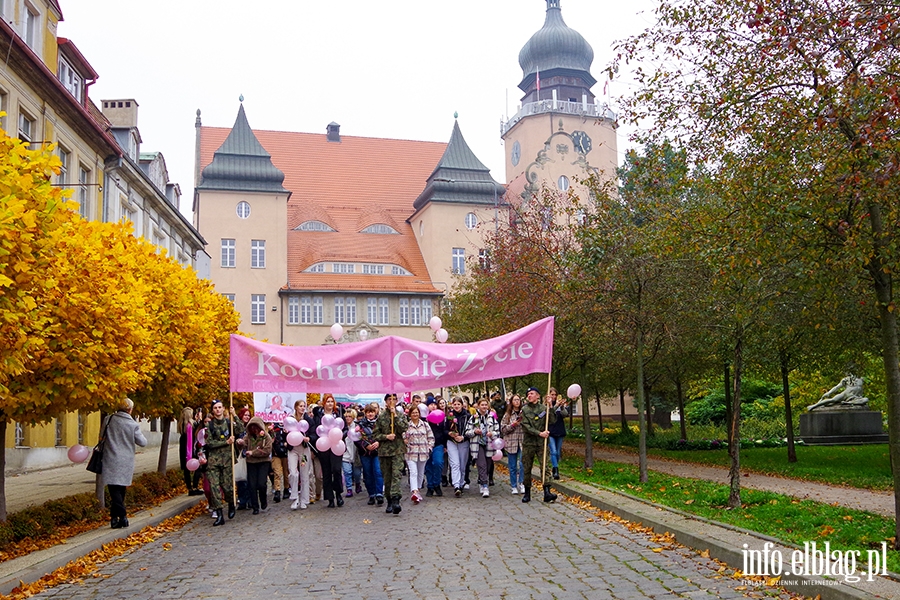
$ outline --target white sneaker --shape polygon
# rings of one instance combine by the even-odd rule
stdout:
[[[518,490],[520,494],[524,494],[525,492],[525,487],[523,483],[518,485]]]
[[[481,486],[481,493],[483,498],[488,498],[489,496],[489,490],[488,486]]]
[[[298,499],[294,500],[294,501],[291,506],[291,510],[297,510],[300,505],[300,500]]]
[[[470,485],[468,484],[464,484],[463,488],[464,490],[468,490],[470,489]]]
[[[518,488],[519,487],[513,486],[511,488],[511,493],[512,495],[516,495],[519,493]]]
[[[303,510],[305,510],[307,508],[307,504],[301,503],[300,505],[300,509]]]

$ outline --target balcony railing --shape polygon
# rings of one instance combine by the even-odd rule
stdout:
[[[565,114],[606,119],[615,121],[617,116],[606,104],[563,101],[548,99],[522,105],[519,111],[507,121],[501,123],[501,136],[505,135],[516,123],[524,117],[538,114],[553,113]]]

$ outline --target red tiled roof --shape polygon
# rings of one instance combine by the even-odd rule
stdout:
[[[343,136],[340,143],[327,141],[325,134],[318,134],[253,130],[261,145],[271,154],[273,164],[285,174],[284,187],[292,192],[288,206],[288,288],[305,290],[345,290],[350,291],[440,293],[431,283],[429,274],[411,226],[405,221],[413,212],[413,204],[447,147],[446,143]],[[309,266],[322,261],[396,264],[411,272],[411,276],[316,273],[302,273]],[[201,130],[200,171],[212,161],[214,152],[221,146],[232,129],[203,126]],[[308,220],[323,221],[338,232],[295,231],[296,227]],[[360,230],[378,222],[394,228],[399,234],[363,234]]]

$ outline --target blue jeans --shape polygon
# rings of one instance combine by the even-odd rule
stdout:
[[[559,464],[562,444],[564,437],[560,437],[550,436],[548,439],[548,447],[552,468],[558,468]]]
[[[441,486],[442,475],[444,463],[444,458],[445,446],[438,445],[433,448],[425,467],[425,472],[428,488],[435,488]]]
[[[345,488],[347,492],[352,492],[354,483],[359,482],[361,477],[361,467],[356,467],[352,462],[342,461],[342,467],[345,484]]]
[[[360,456],[362,465],[363,477],[367,492],[370,498],[381,495],[383,495],[384,484],[378,457]]]
[[[520,484],[524,483],[523,476],[522,449],[515,453],[507,453],[508,459],[508,466],[510,474],[510,483],[511,487],[516,487]]]

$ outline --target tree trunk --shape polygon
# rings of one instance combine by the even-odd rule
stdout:
[[[654,430],[653,428],[652,405],[650,398],[650,390],[648,387],[644,392],[645,420],[648,435],[653,435]]]
[[[157,470],[161,474],[165,474],[167,469],[167,455],[170,436],[171,424],[173,420],[171,416],[167,416],[162,419],[161,440]]]
[[[687,440],[686,425],[686,420],[684,408],[684,402],[682,384],[680,377],[676,382],[677,400],[680,419],[680,429],[681,439]]]
[[[648,481],[647,460],[647,426],[645,410],[645,398],[643,364],[643,344],[644,346],[643,334],[639,328],[637,343],[637,383],[638,405],[637,410],[639,417],[639,480],[642,484]]]
[[[730,479],[730,492],[728,502],[730,508],[741,508],[740,487],[740,408],[742,364],[742,332],[739,327],[734,352],[734,388],[731,419],[729,427],[729,456],[731,460],[731,465],[729,473]]]
[[[797,459],[794,441],[793,428],[793,422],[789,383],[788,357],[783,347],[779,351],[782,380],[783,394],[785,401],[785,416],[787,447],[788,459],[789,463],[796,463]]]
[[[732,396],[731,391],[732,380],[730,370],[730,364],[726,362],[724,366],[724,383],[725,405],[725,414],[726,436],[729,447],[731,443],[731,431],[730,426],[732,414],[732,405],[731,400]]]
[[[8,426],[8,422],[4,416],[0,422],[0,440],[2,440],[2,446],[0,446],[0,522],[5,522],[7,519],[7,506],[5,488],[6,447],[5,444],[6,434]]]
[[[870,262],[869,271],[873,280],[878,306],[882,343],[882,352],[887,390],[888,428],[889,438],[889,453],[891,462],[895,504],[895,532],[893,548],[900,549],[900,467],[900,413],[900,364],[898,364],[898,338],[896,312],[892,297],[892,279],[890,273],[886,273],[879,254]],[[876,205],[869,209],[875,235],[883,233],[880,211]]]
[[[95,496],[97,497],[100,508],[102,509],[106,508],[105,499],[105,491],[101,474],[95,474]],[[100,433],[103,434],[104,432],[103,424],[106,417],[104,412],[100,410]]]
[[[628,429],[628,425],[627,421],[625,403],[625,388],[619,388],[620,410],[621,412],[620,417],[622,429],[622,434],[626,433]]]
[[[582,418],[585,437],[585,453],[584,464],[585,468],[593,468],[592,438],[591,421],[589,413],[589,395],[584,389],[581,396],[583,412]],[[582,381],[586,381],[584,365],[582,362],[581,369],[581,375]]]

